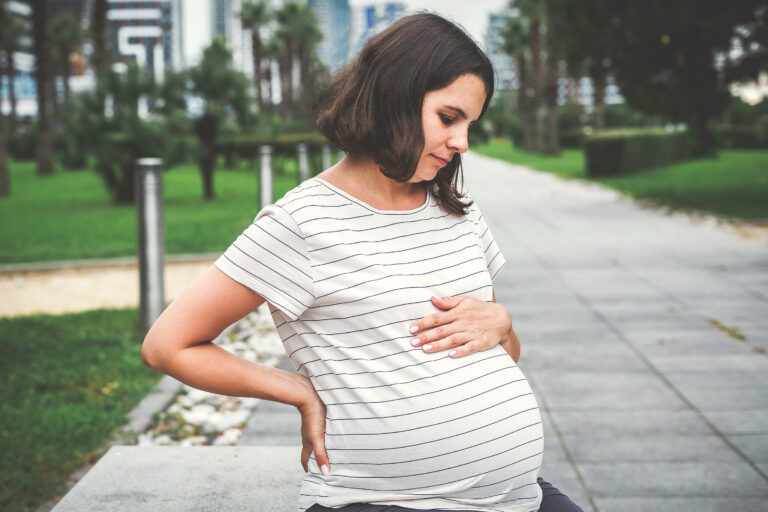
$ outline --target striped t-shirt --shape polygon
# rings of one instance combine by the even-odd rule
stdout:
[[[450,358],[447,351],[428,354],[410,345],[410,323],[438,310],[429,297],[468,295],[486,301],[492,301],[492,280],[505,261],[478,207],[473,204],[467,216],[450,215],[441,210],[430,193],[422,207],[405,211],[384,211],[373,208],[320,178],[311,178],[265,209],[215,263],[222,271],[268,300],[277,329],[295,369],[310,379],[327,408],[325,440],[331,466],[330,474],[323,477],[313,456],[301,487],[299,512],[316,503],[332,508],[359,502],[427,509],[530,512],[539,509],[542,494],[536,480],[542,460],[543,437],[540,413],[528,382],[514,361],[501,346],[460,358]]]

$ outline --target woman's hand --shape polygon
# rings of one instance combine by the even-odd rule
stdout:
[[[310,454],[314,452],[316,461],[322,473],[326,476],[330,471],[330,464],[325,445],[325,430],[326,408],[319,396],[314,389],[309,380],[305,378],[308,386],[306,401],[298,407],[302,420],[301,432],[302,438],[302,444],[301,463],[305,472],[308,472],[308,463]]]
[[[413,346],[420,347],[428,353],[449,350],[450,357],[460,357],[491,348],[500,343],[516,361],[519,356],[519,343],[512,329],[510,315],[504,307],[494,302],[487,302],[465,296],[432,298],[432,304],[444,311],[429,315],[411,324],[411,333],[417,335],[411,342]]]

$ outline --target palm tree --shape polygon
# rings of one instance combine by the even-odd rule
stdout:
[[[35,74],[37,93],[37,134],[36,148],[37,174],[43,176],[52,175],[54,171],[52,156],[52,147],[50,126],[51,122],[51,114],[50,110],[51,102],[50,52],[47,30],[48,22],[48,0],[32,1],[33,36],[35,59]]]
[[[287,2],[275,14],[279,27],[275,35],[277,39],[281,44],[281,50],[279,60],[281,83],[281,109],[284,116],[287,116],[292,108],[295,88],[293,68],[297,52],[296,47],[296,36],[299,30],[300,26],[296,23],[300,15],[300,5],[293,2]]]
[[[317,20],[311,8],[306,5],[299,5],[298,15],[294,22],[297,30],[296,39],[300,73],[301,95],[301,114],[306,117],[311,109],[316,87],[316,74],[317,60],[315,54],[316,47],[323,40],[323,35],[318,26]]]
[[[262,95],[262,65],[263,53],[260,29],[268,23],[271,18],[271,14],[266,3],[262,0],[255,3],[245,3],[240,14],[243,28],[251,30],[251,38],[253,59],[254,77],[254,84],[260,113],[264,110],[264,103]]]
[[[518,17],[509,17],[501,31],[502,41],[502,50],[507,54],[513,57],[518,76],[519,84],[517,100],[518,104],[518,111],[523,127],[523,149],[530,151],[532,147],[532,132],[530,120],[529,86],[527,54],[529,46],[528,24],[526,19]]]
[[[55,18],[51,23],[49,29],[49,35],[54,63],[54,67],[58,69],[58,74],[62,76],[64,84],[64,101],[67,102],[70,97],[70,88],[69,84],[70,70],[70,56],[83,41],[83,34],[77,22],[69,12],[64,11]]]
[[[247,96],[245,76],[233,69],[231,55],[224,40],[218,37],[204,51],[202,61],[189,72],[193,92],[205,100],[205,112],[195,123],[195,131],[201,143],[199,164],[203,182],[204,199],[210,200],[215,198],[213,182],[216,158],[216,142],[223,117],[228,108],[243,111],[242,99]]]

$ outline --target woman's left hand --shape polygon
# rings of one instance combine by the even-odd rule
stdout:
[[[512,330],[510,315],[504,307],[494,302],[487,302],[465,296],[432,298],[432,303],[443,311],[429,315],[413,323],[410,328],[415,337],[410,342],[415,347],[420,347],[427,353],[449,350],[450,357],[460,357],[491,348],[500,343],[504,344],[511,338],[517,339]]]

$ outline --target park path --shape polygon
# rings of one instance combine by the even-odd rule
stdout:
[[[45,265],[6,265],[0,273],[0,316],[15,316],[42,313],[61,314],[103,308],[137,307],[139,298],[139,274],[137,264],[129,258],[96,262],[75,262]],[[168,301],[174,297],[215,260],[216,255],[201,255],[203,256],[167,258],[165,268],[165,294]]]
[[[543,412],[546,444],[542,476],[571,496],[586,511],[716,512],[721,510],[764,511],[768,495],[768,244],[765,238],[753,240],[714,222],[643,208],[605,188],[559,178],[470,153],[465,158],[465,181],[491,226],[508,262],[495,283],[497,299],[509,308],[522,345],[521,367],[531,382]],[[247,425],[238,446],[298,445],[299,417],[291,407],[263,401]]]

